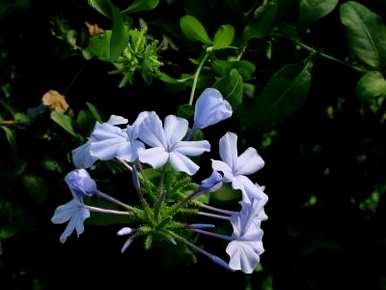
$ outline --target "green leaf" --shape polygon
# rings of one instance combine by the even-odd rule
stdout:
[[[151,10],[157,7],[160,1],[158,0],[134,0],[134,2],[128,7],[122,11],[120,12],[123,13],[133,13],[142,11],[146,11]]]
[[[240,191],[235,190],[228,184],[224,184],[218,191],[212,192],[210,194],[210,199],[216,200],[219,201],[226,202],[234,200],[240,198],[241,193],[240,192]]]
[[[16,233],[17,235],[18,229],[16,227],[10,224],[8,224],[6,225],[1,227],[0,232],[0,240],[7,239],[13,237]]]
[[[222,78],[215,83],[214,86],[216,88],[223,94],[224,98],[228,100],[231,104],[233,108],[234,107],[238,106],[242,103],[243,91],[243,79],[237,69],[232,69],[228,75]]]
[[[242,120],[249,126],[253,128],[256,127],[260,129],[267,129],[277,125],[283,121],[298,110],[304,103],[309,91],[311,82],[311,71],[313,64],[311,61],[304,63],[286,65],[273,75],[259,95],[257,97],[251,108],[245,110],[242,115]]]
[[[35,202],[40,203],[44,202],[47,199],[48,195],[48,189],[45,184],[46,184],[44,179],[42,177],[35,174],[24,174],[22,178],[23,185],[25,190],[31,197]]]
[[[177,115],[184,118],[189,119],[193,117],[194,115],[194,107],[192,105],[186,104],[182,104],[184,105],[180,105],[177,110]]]
[[[192,41],[198,41],[208,45],[209,45],[213,44],[207,33],[203,25],[193,16],[189,15],[184,15],[180,20],[180,26],[182,31],[186,37],[187,38]]]
[[[108,0],[88,0],[89,5],[91,6],[100,13],[105,16],[111,18],[112,16],[111,6],[111,2]]]
[[[232,44],[234,38],[235,32],[235,28],[231,25],[222,25],[217,31],[215,34],[214,39],[213,45],[215,49],[220,49],[228,46]]]
[[[299,8],[299,12],[300,16],[299,17],[300,22],[304,24],[310,24],[316,21],[332,12],[338,4],[338,0],[300,0]]]
[[[72,120],[69,116],[64,114],[64,113],[53,111],[52,111],[50,115],[52,120],[56,123],[66,131],[72,135],[72,136],[77,137],[77,135],[74,130],[72,124]]]
[[[359,100],[364,101],[368,101],[375,98],[386,96],[386,81],[384,77],[381,72],[377,71],[370,71],[363,75],[356,87],[356,96]]]
[[[381,17],[362,5],[352,1],[350,1],[343,4],[340,8],[340,17],[342,22],[345,27],[349,46],[355,56],[364,63],[373,68],[379,69],[385,65],[386,49],[386,27]]]
[[[110,49],[111,35],[111,31],[105,31],[105,33],[94,36],[89,39],[89,43],[87,49],[86,47],[86,52],[92,56],[92,57],[96,57],[101,60],[104,61],[109,61],[110,59]]]
[[[110,45],[110,56],[112,61],[115,61],[120,55],[123,50],[128,44],[129,37],[126,26],[125,25],[123,21],[123,17],[120,13],[119,9],[117,7],[113,6],[112,5],[112,10],[113,22],[111,38]]]
[[[5,126],[0,126],[1,129],[5,132],[6,138],[10,146],[12,151],[15,152],[16,148],[16,139],[15,134],[12,130]]]
[[[249,40],[253,38],[257,38],[258,39],[263,38],[270,34],[274,24],[276,18],[277,12],[277,5],[274,1],[269,1],[258,7],[255,11],[253,19],[247,25],[244,30],[242,38],[242,43],[245,44]]]
[[[96,107],[91,103],[90,102],[86,102],[86,104],[89,110],[95,119],[96,121],[101,122],[102,122],[102,120],[101,116],[98,111]]]

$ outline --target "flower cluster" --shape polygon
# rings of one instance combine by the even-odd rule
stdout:
[[[201,95],[195,104],[194,124],[190,130],[188,120],[172,115],[167,116],[163,123],[155,112],[141,112],[131,126],[125,118],[113,115],[106,123],[97,123],[94,128],[87,142],[73,151],[73,162],[77,168],[64,178],[73,196],[71,201],[57,208],[52,219],[53,223],[69,223],[60,238],[63,243],[76,230],[78,237],[84,230],[84,221],[89,218],[91,212],[116,215],[125,215],[135,227],[124,227],[118,231],[118,235],[128,237],[122,248],[123,253],[135,239],[143,236],[146,240],[145,245],[150,245],[154,237],[167,240],[176,245],[179,243],[205,255],[216,263],[230,270],[240,270],[249,274],[255,269],[263,251],[261,221],[268,219],[263,209],[268,199],[262,187],[252,182],[247,176],[253,174],[264,166],[264,162],[255,149],[250,147],[239,156],[237,145],[237,135],[228,131],[219,141],[219,151],[221,160],[212,160],[213,173],[199,184],[193,183],[192,178],[199,169],[199,165],[190,158],[211,151],[210,143],[205,140],[192,140],[193,133],[197,130],[206,128],[232,116],[232,108],[216,89],[208,88]],[[86,169],[93,169],[96,161],[116,160],[132,173],[133,187],[137,192],[139,199],[138,205],[133,206],[126,204],[107,194],[100,191]],[[200,200],[201,196],[219,190],[225,183],[229,183],[233,189],[241,192],[240,211],[232,211],[211,206]],[[197,233],[228,241],[226,252],[230,258],[229,263],[189,241],[190,236]],[[229,235],[220,234],[213,231],[214,225],[203,223],[186,223],[186,216],[198,216],[230,222],[233,228],[233,234]],[[87,201],[92,200],[92,196],[98,196],[123,209],[93,207]],[[167,175],[174,175],[177,185],[186,179],[190,185],[179,190],[164,186]],[[159,176],[156,181],[147,177],[146,170],[154,170]],[[153,169],[144,169],[145,163]]]

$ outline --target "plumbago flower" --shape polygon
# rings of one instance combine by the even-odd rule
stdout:
[[[265,163],[254,148],[249,148],[239,156],[237,149],[237,134],[228,132],[220,140],[219,145],[221,160],[212,160],[212,174],[198,184],[193,181],[193,177],[199,169],[198,159],[191,159],[211,150],[210,143],[205,140],[194,141],[190,140],[194,130],[206,128],[228,118],[233,114],[229,104],[216,89],[207,88],[196,101],[193,127],[189,130],[189,120],[168,114],[163,123],[155,112],[141,112],[131,126],[125,117],[112,115],[107,122],[96,124],[87,142],[73,151],[73,162],[76,167],[93,169],[96,161],[115,160],[125,167],[131,175],[132,185],[138,196],[138,203],[132,206],[98,190],[96,183],[85,169],[77,169],[66,175],[65,180],[72,194],[72,200],[56,209],[51,221],[55,224],[69,222],[59,239],[63,243],[75,230],[78,236],[84,231],[84,221],[94,213],[127,216],[127,225],[117,231],[118,236],[127,237],[120,252],[124,253],[135,239],[144,239],[145,249],[151,248],[153,239],[165,240],[175,246],[184,245],[205,256],[218,265],[230,271],[240,270],[250,274],[256,267],[263,252],[261,222],[268,219],[263,209],[268,199],[263,188],[253,182],[247,177],[263,167]],[[241,211],[233,211],[215,207],[203,202],[203,195],[219,190],[225,183],[230,183],[235,190],[240,190],[242,194]],[[218,256],[191,242],[192,233],[206,235],[226,241],[223,248],[230,258],[229,262]],[[217,220],[222,223],[230,222],[233,228],[233,233],[226,235],[215,232],[216,226],[212,222],[197,223],[196,216]],[[95,195],[122,209],[102,208],[92,205]],[[145,169],[146,164],[151,167]],[[123,219],[119,219],[120,226]]]

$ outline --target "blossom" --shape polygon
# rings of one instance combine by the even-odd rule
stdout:
[[[195,107],[194,124],[192,129],[202,129],[215,124],[232,116],[232,108],[228,101],[224,100],[222,95],[217,89],[211,88],[206,88],[202,93],[197,100]]]
[[[65,180],[68,186],[74,197],[76,197],[80,198],[84,196],[91,196],[95,193],[97,192],[97,187],[95,182],[90,176],[88,172],[84,169],[78,169],[72,171],[66,175]]]
[[[128,123],[127,119],[120,116],[112,115],[107,122],[103,123],[97,122],[87,142],[74,150],[72,151],[74,165],[78,168],[89,168],[94,164],[96,160],[111,160],[116,158],[128,161],[135,161],[138,157],[138,152],[144,148],[144,144],[138,140],[138,129],[141,123],[147,116],[149,112],[141,112],[138,116],[135,122],[131,125],[127,125],[127,128],[123,129],[116,125],[124,125]]]
[[[241,190],[243,197],[243,202],[250,203],[253,198],[259,198],[262,193],[261,187],[257,186],[247,177],[245,175],[253,174],[264,166],[264,162],[255,149],[251,147],[247,149],[238,157],[237,140],[237,135],[231,132],[227,132],[220,140],[219,145],[220,156],[222,160],[212,160],[212,167],[214,170],[222,172],[224,175],[223,181],[232,183],[232,187],[235,189]]]
[[[139,152],[139,161],[150,164],[152,167],[157,168],[164,166],[168,161],[176,171],[181,171],[193,176],[199,168],[199,166],[186,156],[197,156],[207,151],[210,151],[210,146],[209,142],[205,140],[201,141],[182,141],[188,130],[188,121],[173,115],[166,116],[163,127],[161,120],[155,112],[151,112],[147,118],[143,121],[139,131],[139,138],[152,148],[146,149]]]
[[[242,209],[238,214],[231,216],[230,220],[233,228],[233,240],[227,246],[226,251],[230,257],[229,267],[234,270],[240,270],[246,273],[252,273],[260,259],[260,256],[264,251],[262,242],[263,232],[260,227],[261,221],[266,219],[267,217],[264,212],[263,207],[267,201],[266,195],[265,198],[257,199],[253,199],[251,203],[242,203]]]
[[[60,239],[61,242],[64,243],[68,237],[72,234],[72,232],[76,230],[78,238],[84,230],[84,224],[83,224],[86,219],[90,217],[90,211],[84,205],[82,199],[75,196],[71,201],[61,206],[57,207],[51,220],[55,224],[61,224],[69,221],[63,233],[61,234]]]
[[[134,239],[134,235],[133,235],[136,231],[136,230],[129,227],[125,227],[121,229],[116,234],[120,236],[129,235],[129,237],[124,244],[121,250],[121,253],[125,252],[128,247],[130,246]]]
[[[223,183],[223,176],[219,173],[217,171],[213,171],[210,177],[207,178],[201,181],[200,187],[200,191],[208,192],[212,192],[216,191],[222,187]]]

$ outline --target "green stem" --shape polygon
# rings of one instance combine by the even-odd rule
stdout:
[[[189,101],[189,105],[191,105],[193,104],[194,96],[196,88],[199,75],[206,61],[209,56],[210,55],[206,52],[204,56],[200,62],[198,67],[195,73],[193,83],[191,92]]]
[[[310,46],[299,41],[291,39],[288,39],[300,47],[312,53],[320,56],[331,61],[335,62],[350,68],[358,72],[362,72],[360,73],[367,72],[367,70],[366,69],[355,66],[354,66],[339,59],[330,55],[317,50]]]
[[[157,200],[154,206],[154,212],[155,220],[158,221],[158,220],[160,209],[164,200],[166,197],[166,192],[164,192],[164,183],[166,172],[166,165],[165,165],[162,170],[162,172],[160,180],[159,191],[159,195]]]

